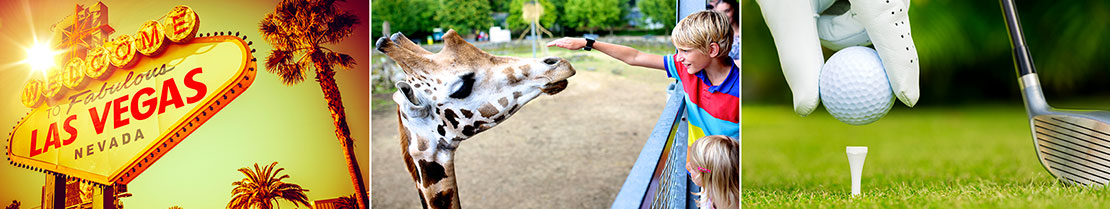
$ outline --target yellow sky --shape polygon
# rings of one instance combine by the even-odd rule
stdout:
[[[286,180],[310,190],[307,194],[310,200],[327,199],[354,193],[340,147],[335,135],[331,117],[318,84],[308,75],[306,81],[294,86],[282,85],[276,75],[260,70],[256,80],[249,89],[128,185],[133,197],[122,199],[128,208],[166,208],[176,205],[186,208],[224,208],[230,197],[231,183],[245,177],[235,170],[256,163],[265,165],[276,160],[291,178]],[[29,109],[19,103],[19,94],[23,85],[32,74],[28,66],[15,64],[25,58],[24,48],[30,47],[34,36],[47,40],[51,35],[49,27],[72,13],[75,4],[92,5],[98,1],[79,0],[73,1],[46,0],[42,1],[3,1],[0,5],[0,124],[14,125]],[[219,1],[104,1],[108,8],[109,23],[116,31],[112,36],[135,33],[142,22],[160,17],[177,4],[189,5],[201,18],[200,32],[235,31],[246,35],[257,51],[254,55],[261,63],[272,49],[258,34],[257,23],[275,7],[277,1]],[[369,131],[369,73],[368,2],[351,1],[342,5],[362,19],[358,29],[342,43],[331,48],[352,55],[359,63],[354,69],[338,72],[336,78],[342,93],[353,138],[357,139],[356,150],[366,185],[370,186]],[[6,205],[13,200],[20,200],[25,208],[37,207],[45,174],[5,164],[0,164],[0,205]],[[12,126],[3,126],[0,130],[6,138]],[[281,208],[294,208],[291,204],[283,202]]]

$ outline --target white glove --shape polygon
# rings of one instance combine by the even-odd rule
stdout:
[[[839,50],[849,46],[864,46],[873,44],[881,58],[894,94],[904,104],[910,107],[915,105],[920,96],[919,83],[919,62],[916,50],[911,36],[908,15],[909,0],[845,0],[848,2],[836,2],[832,0],[757,0],[765,20],[775,42],[782,69],[793,94],[794,110],[799,115],[806,116],[816,109],[819,101],[818,81],[821,68],[824,62],[821,49],[822,45],[833,50]]]

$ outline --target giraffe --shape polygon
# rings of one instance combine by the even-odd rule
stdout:
[[[534,59],[494,56],[481,50],[462,39],[453,29],[443,35],[444,47],[440,52],[433,54],[416,45],[399,32],[377,40],[376,49],[394,60],[403,70],[408,79],[396,82],[397,91],[392,98],[398,105],[398,116],[402,156],[418,190],[423,208],[460,208],[454,165],[454,153],[461,142],[506,120],[528,102],[542,94],[554,95],[565,89],[568,83],[567,79],[576,72],[566,59],[553,57]]]

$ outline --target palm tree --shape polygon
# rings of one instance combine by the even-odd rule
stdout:
[[[254,165],[254,170],[244,167],[237,170],[247,176],[239,181],[233,182],[232,198],[226,208],[233,209],[247,209],[251,208],[264,209],[272,209],[276,204],[277,200],[282,199],[291,202],[296,206],[303,204],[306,206],[310,206],[308,199],[304,192],[310,191],[296,184],[283,182],[282,180],[291,177],[288,175],[277,176],[284,168],[275,169],[277,162],[273,162],[271,165],[260,168],[256,162]]]
[[[14,200],[13,199],[12,203],[5,207],[5,209],[19,209],[21,206],[21,202]]]
[[[354,151],[354,141],[351,137],[339,89],[334,78],[335,72],[333,67],[348,69],[356,65],[355,61],[350,55],[337,52],[325,47],[324,44],[336,44],[352,33],[355,25],[359,24],[359,18],[353,14],[343,11],[335,4],[335,0],[282,0],[272,13],[268,14],[260,23],[260,31],[266,41],[270,42],[273,48],[272,52],[266,59],[266,71],[277,74],[284,85],[294,85],[304,81],[307,70],[315,69],[315,79],[320,85],[332,116],[336,134],[342,148],[348,166],[348,171],[356,191],[355,193],[359,203],[359,208],[365,209],[368,202],[366,187]]]
[[[343,196],[338,198],[339,202],[337,209],[357,209],[358,205],[357,204],[356,198],[354,194],[347,196]]]

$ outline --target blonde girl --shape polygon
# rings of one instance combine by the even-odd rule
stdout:
[[[695,184],[702,187],[701,192],[695,194],[700,196],[698,203],[699,207],[705,209],[728,209],[739,208],[739,143],[734,139],[721,135],[713,135],[700,138],[688,146],[686,168]]]

